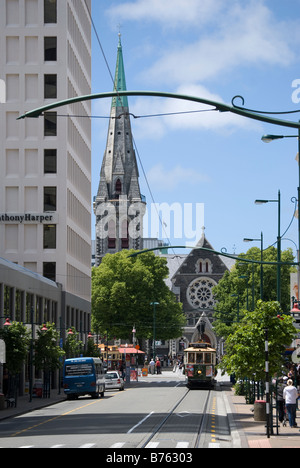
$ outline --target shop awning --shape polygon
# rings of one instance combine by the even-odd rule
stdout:
[[[120,347],[119,350],[120,353],[131,354],[144,354],[146,353],[133,347]]]

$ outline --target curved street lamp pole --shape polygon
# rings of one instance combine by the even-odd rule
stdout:
[[[241,96],[234,96],[231,102],[231,106],[227,104],[201,98],[201,97],[164,92],[154,91],[131,91],[125,90],[125,91],[98,93],[87,95],[73,97],[65,100],[54,102],[27,112],[19,116],[16,120],[20,120],[29,117],[36,118],[42,115],[43,113],[56,108],[72,104],[79,102],[97,99],[126,96],[150,96],[184,100],[198,103],[213,107],[215,111],[225,112],[229,112],[252,119],[257,120],[276,125],[293,128],[300,129],[300,123],[291,121],[284,120],[268,116],[268,112],[248,109],[236,105],[234,102],[237,98],[242,100],[242,104],[244,105],[244,98]],[[282,114],[285,112],[278,112],[278,114]],[[272,112],[272,114],[276,114],[276,112]]]
[[[278,203],[278,224],[277,245],[277,300],[280,304],[281,302],[281,242],[280,225],[281,203],[281,197],[279,189],[278,191],[278,199],[276,200],[260,200],[262,199],[255,200],[256,205],[257,204],[263,204],[267,203],[272,202]]]
[[[153,306],[153,360],[155,361],[156,343],[156,306],[159,305],[159,302],[152,302],[149,304]]]
[[[244,242],[247,242],[260,241],[261,245],[260,249],[261,251],[261,257],[260,276],[260,297],[262,301],[263,299],[263,232],[261,232],[261,236],[260,239],[256,238],[243,238]]]
[[[298,201],[298,246],[297,253],[298,267],[297,272],[298,294],[299,296],[300,286],[300,252],[299,254],[300,248],[300,211],[299,207],[300,199],[300,127],[298,127],[298,135],[275,135],[271,134],[265,135],[262,136],[261,140],[266,143],[269,143],[275,140],[287,138],[298,138],[298,160],[297,158],[298,166],[298,187],[297,191]],[[300,120],[299,123],[300,125]]]

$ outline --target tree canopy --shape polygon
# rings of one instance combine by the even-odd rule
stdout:
[[[291,316],[283,315],[279,303],[275,301],[265,302],[258,300],[255,311],[246,311],[244,316],[241,321],[237,324],[233,333],[228,336],[225,345],[226,349],[226,353],[218,367],[229,374],[235,374],[237,378],[241,379],[246,378],[252,379],[254,374],[257,380],[263,379],[265,375],[265,330],[268,329],[269,354],[269,371],[272,376],[281,371],[284,361],[284,353],[286,346],[290,345],[296,333],[296,330],[293,324],[293,319]]]
[[[17,322],[13,322],[10,326],[4,327],[4,329],[0,329],[0,339],[3,339],[5,341],[6,349],[6,364],[9,371],[11,375],[16,375],[22,370],[23,364],[26,358],[30,343],[30,334],[25,325]]]
[[[168,277],[167,263],[165,258],[155,256],[153,252],[149,252],[133,257],[128,256],[135,251],[124,250],[114,254],[107,254],[103,259],[99,267],[92,268],[92,324],[95,331],[128,340],[132,335],[132,329],[135,325],[137,339],[142,338],[146,339],[153,338],[154,312],[155,306],[155,321],[156,339],[166,340],[180,336],[186,321],[181,304],[177,302],[176,297],[169,289],[164,280]],[[157,301],[156,306],[150,304]]]
[[[42,329],[37,329],[37,339],[35,340],[34,351],[35,351],[34,358],[34,363],[37,369],[48,371],[57,369],[62,366],[62,357],[64,356],[64,352],[58,344],[59,340],[59,332],[55,328],[55,324],[53,323],[47,322],[44,332]]]
[[[223,277],[214,288],[213,292],[217,301],[214,317],[215,319],[214,326],[216,333],[220,336],[226,337],[232,330],[234,324],[241,320],[245,310],[254,310],[259,299],[266,301],[276,301],[277,297],[277,266],[264,264],[262,269],[263,275],[263,293],[261,298],[261,265],[243,262],[241,258],[235,264],[230,272],[226,272]],[[289,265],[281,265],[281,307],[284,312],[288,312],[290,308],[290,273],[293,267]],[[277,249],[274,247],[270,247],[263,252],[263,261],[268,262],[277,262]],[[259,248],[253,247],[244,254],[238,255],[247,259],[257,260],[261,260],[261,252]],[[281,258],[282,262],[293,262],[294,258],[291,248],[281,252]]]

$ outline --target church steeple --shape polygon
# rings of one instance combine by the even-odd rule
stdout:
[[[123,56],[121,41],[121,36],[119,33],[119,41],[117,53],[117,60],[115,74],[114,87],[114,91],[118,92],[119,91],[127,91],[126,84],[124,65]],[[128,108],[128,100],[127,96],[117,96],[112,99],[112,107],[124,107]]]
[[[102,163],[98,192],[94,202],[94,210],[96,217],[96,266],[100,263],[103,256],[107,253],[113,253],[124,248],[130,248],[141,249],[142,245],[143,226],[142,222],[145,209],[144,197],[140,193],[138,168],[134,148],[130,121],[128,100],[126,96],[115,95],[112,100],[106,147]],[[126,83],[122,48],[120,36],[119,37],[114,85],[114,91],[126,91]]]

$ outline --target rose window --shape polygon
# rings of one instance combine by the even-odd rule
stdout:
[[[204,278],[198,278],[192,282],[189,286],[187,290],[187,297],[188,301],[192,307],[196,308],[205,309],[211,309],[215,306],[215,301],[214,297],[212,293],[212,289],[216,284],[212,279],[202,277]]]

